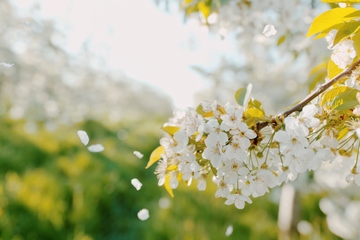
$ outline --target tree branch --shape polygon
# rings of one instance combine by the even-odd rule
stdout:
[[[290,115],[292,113],[297,111],[301,111],[303,108],[305,106],[315,98],[325,91],[334,84],[344,77],[350,75],[354,69],[355,70],[359,65],[360,67],[360,60],[358,60],[349,67],[336,76],[334,77],[329,81],[321,85],[313,92],[297,104],[291,108],[277,115],[268,122],[261,122],[257,124],[257,129],[259,130],[271,124],[275,127],[278,123],[277,119],[283,119]]]
[[[296,105],[289,109],[278,115],[280,117],[285,118],[292,113],[296,111],[301,111],[304,106],[305,106],[315,98],[326,90],[331,86],[344,77],[351,74],[353,70],[357,68],[360,64],[360,60],[359,60],[339,74],[329,81],[319,86],[315,91],[310,94],[304,99]]]

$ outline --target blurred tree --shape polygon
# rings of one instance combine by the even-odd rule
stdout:
[[[24,17],[17,13],[9,1],[0,0],[0,30],[3,34],[0,43],[0,54],[2,61],[15,64],[10,68],[3,68],[0,74],[0,114],[9,111],[11,117],[15,119],[25,118],[31,124],[39,122],[46,122],[49,127],[53,126],[58,123],[70,124],[87,119],[96,119],[106,121],[116,122],[122,119],[135,119],[152,114],[165,116],[171,113],[171,103],[169,99],[158,93],[150,87],[140,84],[134,80],[128,78],[121,73],[107,70],[103,60],[92,55],[85,45],[80,53],[74,56],[65,49],[66,39],[56,28],[53,22],[34,18]]]

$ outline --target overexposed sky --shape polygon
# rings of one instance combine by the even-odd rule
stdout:
[[[198,20],[189,20],[184,24],[182,13],[179,12],[177,2],[170,6],[169,12],[164,11],[164,6],[156,6],[152,0],[74,0],[11,0],[18,6],[18,10],[26,15],[27,11],[36,1],[40,6],[38,13],[40,18],[55,20],[58,28],[63,30],[68,41],[66,47],[71,53],[76,54],[85,41],[97,56],[104,59],[109,69],[121,71],[129,77],[151,85],[172,97],[175,107],[184,108],[199,104],[192,101],[194,93],[204,88],[206,83],[199,74],[191,70],[191,65],[198,65],[207,68],[215,67],[220,59],[221,54],[229,56],[235,53],[233,40],[229,38],[222,40],[217,36],[208,33],[206,27],[200,25]]]

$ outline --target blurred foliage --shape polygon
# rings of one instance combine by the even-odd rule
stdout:
[[[185,12],[186,16],[188,16],[194,13],[201,13],[207,24],[207,20],[211,13],[215,12],[219,9],[218,8],[227,3],[230,0],[184,0],[181,5]]]
[[[223,200],[214,197],[215,185],[209,183],[206,192],[198,192],[195,185],[189,187],[181,186],[175,192],[175,198],[171,198],[163,188],[157,186],[157,180],[152,172],[155,166],[148,170],[144,169],[152,149],[158,144],[160,123],[165,119],[151,119],[120,123],[118,126],[107,126],[95,121],[88,121],[71,127],[62,125],[55,132],[47,132],[43,126],[39,127],[36,133],[30,134],[24,131],[25,121],[3,118],[0,123],[1,127],[0,138],[0,239],[7,239],[155,239],[224,239],[227,226],[232,225],[235,232],[227,239],[277,239],[277,193],[256,200],[241,211],[232,206],[226,206]],[[315,221],[319,226],[319,232],[331,236],[326,228],[324,217],[318,207],[318,196],[312,196],[301,201],[303,205],[301,218],[311,222]],[[90,143],[102,143],[106,149],[100,153],[90,153],[75,134],[78,129],[86,130],[90,137]],[[150,212],[150,219],[141,222],[137,217],[137,212],[146,207]],[[142,189],[138,191],[130,184],[131,178],[138,178],[143,184]],[[144,154],[143,158],[139,159],[132,153],[136,150]],[[165,206],[161,201],[169,202],[170,206]],[[275,200],[269,200],[269,196]]]

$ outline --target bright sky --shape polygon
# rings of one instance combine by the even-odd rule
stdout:
[[[19,11],[26,12],[34,2],[40,3],[40,17],[47,19],[55,19],[58,27],[64,30],[68,40],[67,48],[75,54],[85,41],[90,42],[91,49],[97,56],[104,58],[110,69],[122,71],[126,75],[137,80],[150,84],[171,96],[176,107],[181,108],[198,105],[192,101],[194,93],[205,87],[206,83],[199,74],[191,69],[191,65],[203,66],[208,69],[215,66],[220,59],[220,54],[232,55],[234,52],[232,40],[228,39],[222,40],[218,37],[208,33],[206,28],[200,25],[198,20],[191,20],[184,23],[182,14],[179,13],[177,4],[172,5],[169,12],[165,12],[163,7],[156,6],[152,0],[79,0],[75,1],[67,0],[11,0],[19,6]]]

